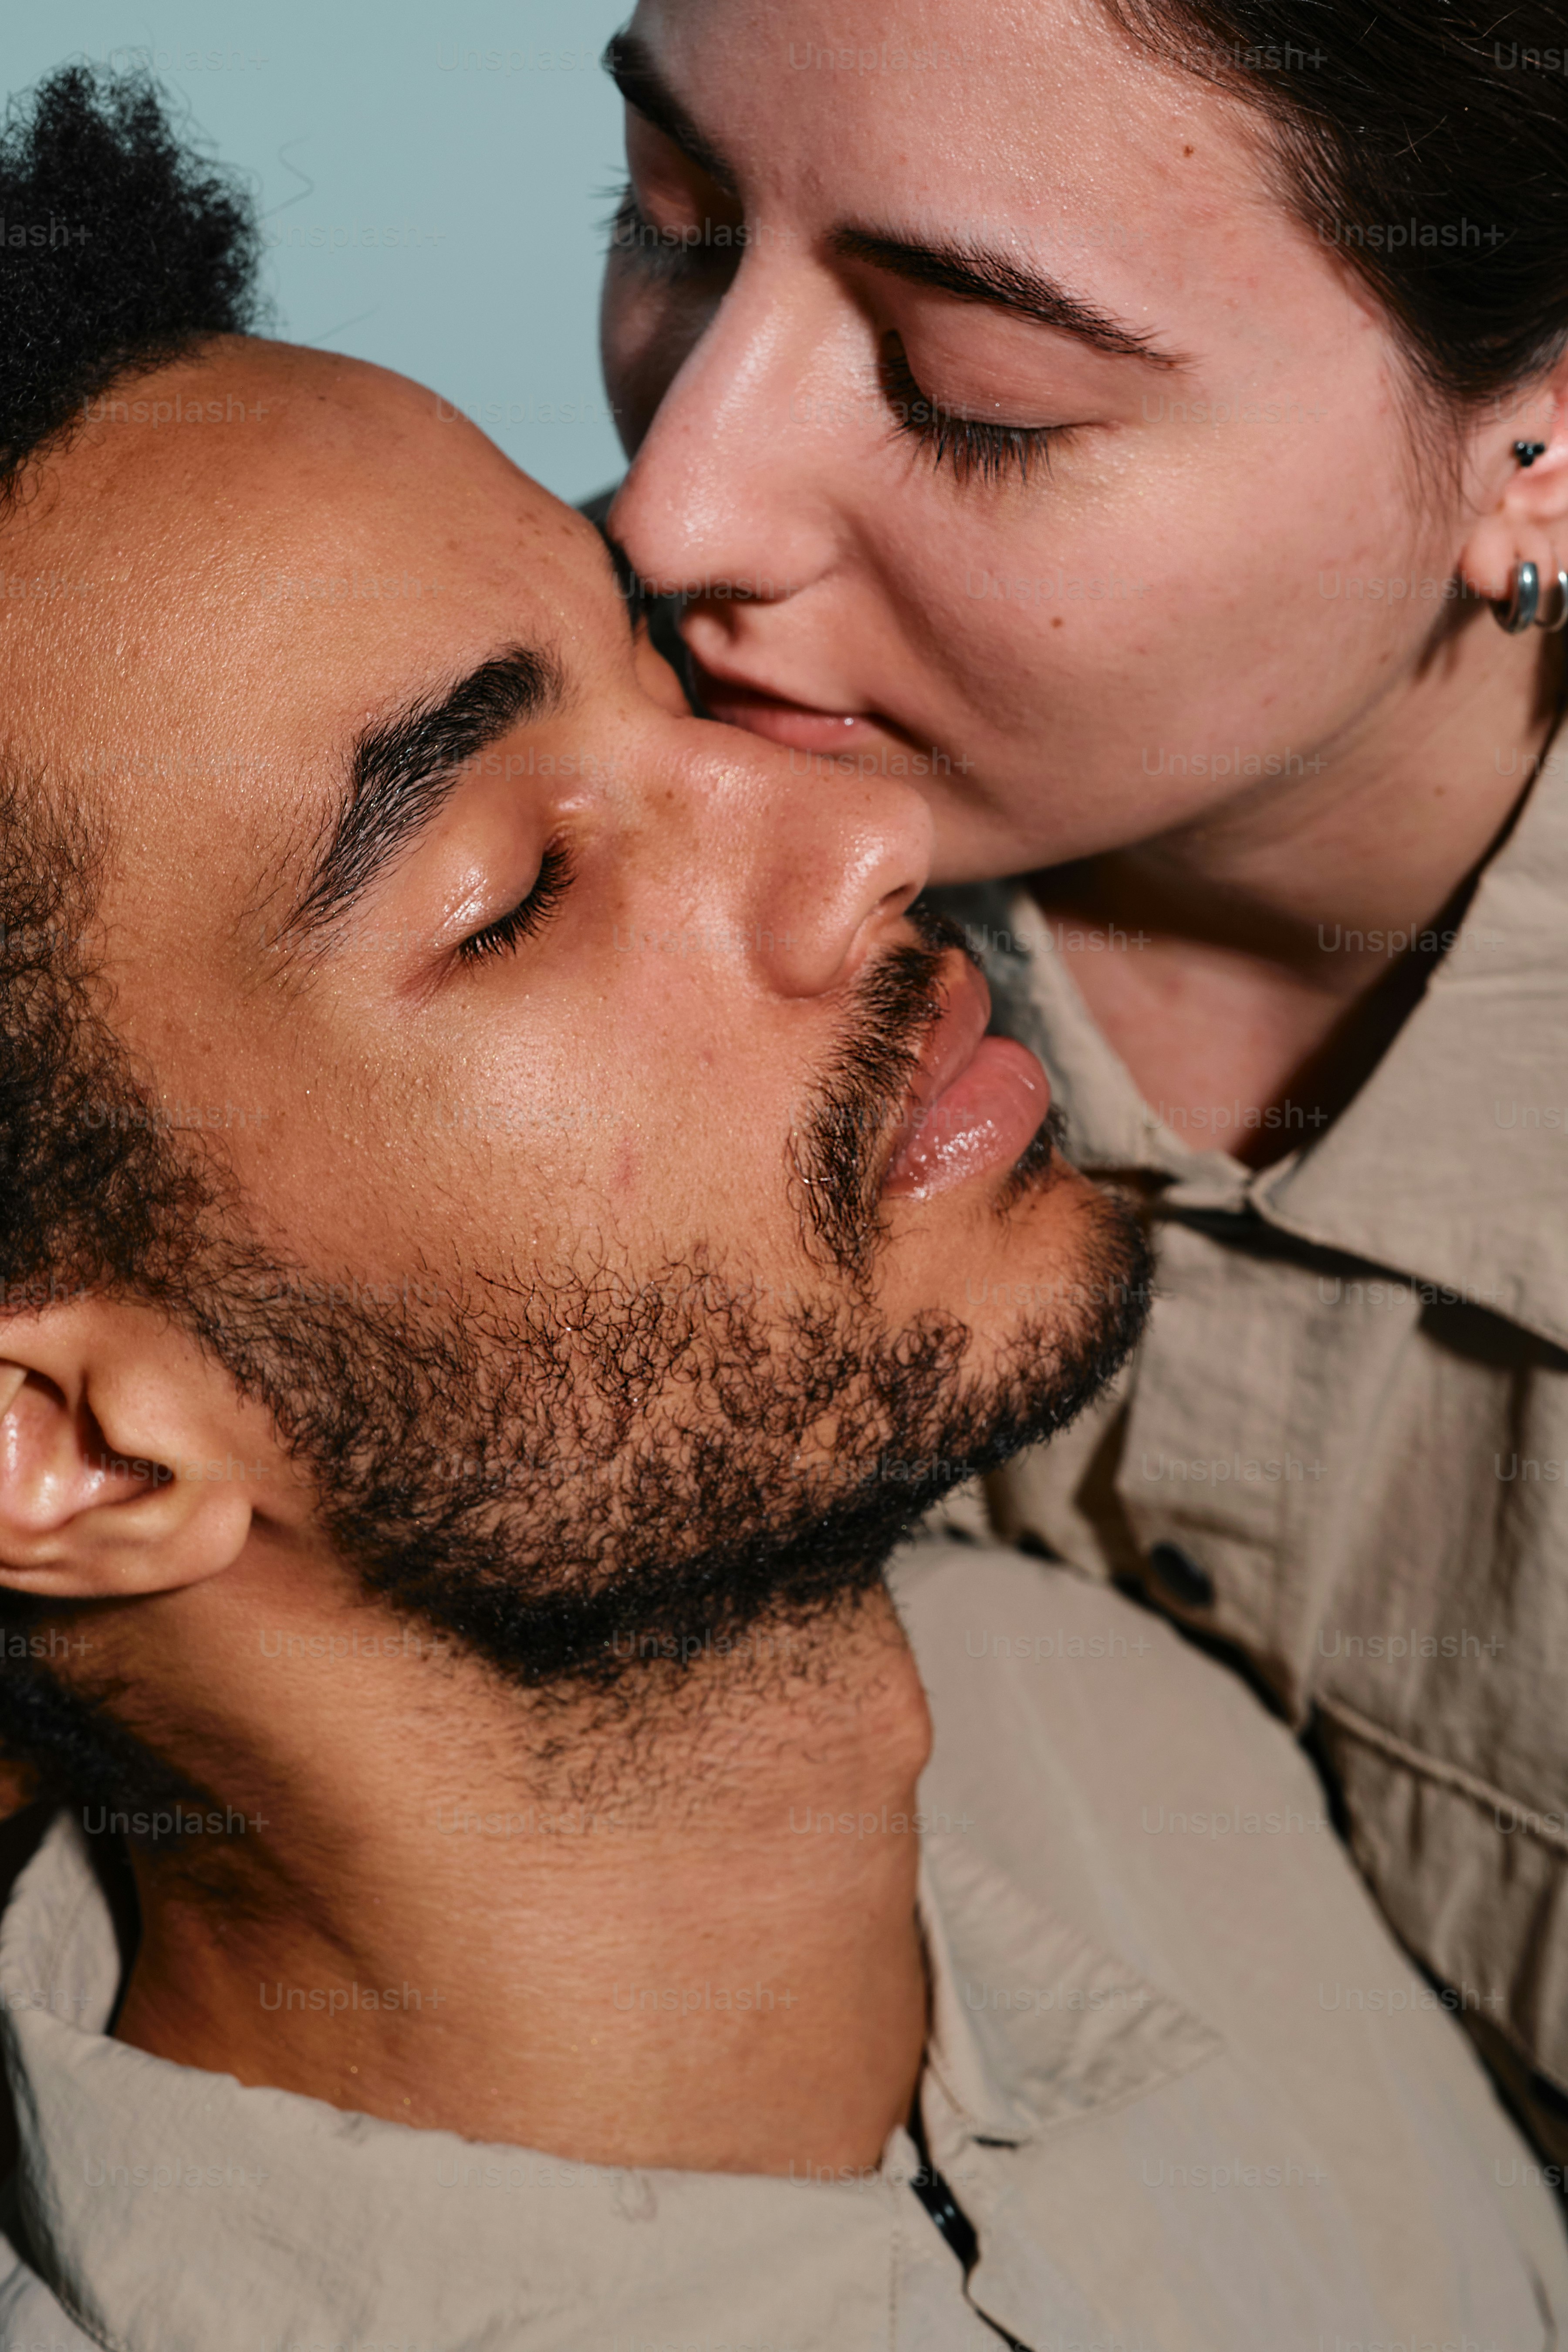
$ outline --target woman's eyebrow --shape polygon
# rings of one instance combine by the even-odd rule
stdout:
[[[622,31],[610,38],[600,61],[626,103],[656,127],[728,195],[738,194],[737,179],[732,168],[701,131],[664,78],[646,43],[636,34]]]
[[[969,244],[931,244],[881,232],[844,226],[832,233],[831,248],[842,257],[860,261],[903,279],[1009,312],[1062,331],[1112,356],[1137,357],[1153,367],[1176,368],[1187,363],[1184,355],[1158,349],[1147,332],[1123,323],[1018,258]]]
[[[897,277],[1056,328],[1112,356],[1135,357],[1152,366],[1173,370],[1188,363],[1186,355],[1160,349],[1146,331],[1124,323],[1017,257],[966,243],[931,243],[846,225],[832,232],[830,248],[842,257],[860,260]],[[601,62],[626,101],[729,195],[738,194],[736,173],[725,158],[700,129],[668,83],[646,42],[635,33],[622,32],[608,42]]]

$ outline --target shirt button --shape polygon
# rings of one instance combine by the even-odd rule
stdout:
[[[1212,1576],[1182,1547],[1167,1541],[1155,1544],[1149,1555],[1149,1567],[1153,1576],[1172,1599],[1191,1609],[1206,1609],[1213,1605],[1216,1594]]]

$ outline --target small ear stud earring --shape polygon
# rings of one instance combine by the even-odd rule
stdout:
[[[1513,451],[1520,465],[1526,468],[1531,467],[1537,458],[1546,451],[1547,444],[1520,440],[1513,443]]]

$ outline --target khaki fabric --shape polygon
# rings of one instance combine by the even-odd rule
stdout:
[[[1555,2202],[1454,2020],[1401,1958],[1325,1817],[1320,1786],[1293,1738],[1236,1678],[1118,1592],[1005,1550],[930,1542],[906,1553],[895,1584],[931,1700],[937,1743],[918,1819],[933,2017],[921,2096],[928,2147],[979,2240],[969,2278],[910,2185],[919,2158],[902,2129],[866,2177],[824,2180],[610,2169],[408,2128],[162,2062],[105,2038],[121,1970],[110,1919],[74,1822],[61,1817],[21,1876],[0,1926],[0,2010],[23,2146],[0,2252],[0,2343],[134,2352],[995,2352],[1005,2335],[1041,2352],[1546,2352],[1568,2314],[1568,2253]],[[799,1835],[858,1836],[851,1816],[791,1818]]]
[[[1426,1968],[1456,1990],[1546,2150],[1568,2158],[1568,752],[1553,752],[1410,1019],[1350,1107],[1267,1171],[1248,1171],[1226,1149],[1225,1110],[1184,1133],[1146,1103],[1089,1017],[1053,929],[1016,886],[941,894],[985,955],[999,1020],[1042,1054],[1066,1118],[1068,1154],[1089,1170],[1129,1175],[1150,1202],[1160,1250],[1160,1297],[1131,1371],[1063,1441],[1022,1458],[988,1485],[993,1524],[1096,1577],[1132,1579],[1186,1624],[1241,1652],[1332,1769],[1354,1853],[1396,1932]],[[1086,926],[1086,952],[1137,951]]]

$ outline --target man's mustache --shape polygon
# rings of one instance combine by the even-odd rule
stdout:
[[[885,951],[859,978],[849,1004],[843,1035],[792,1148],[808,1246],[815,1242],[846,1275],[862,1276],[872,1255],[880,1223],[881,1180],[927,1036],[944,1008],[940,973],[954,950],[979,963],[962,930],[946,918],[917,902],[907,917],[918,938]]]

